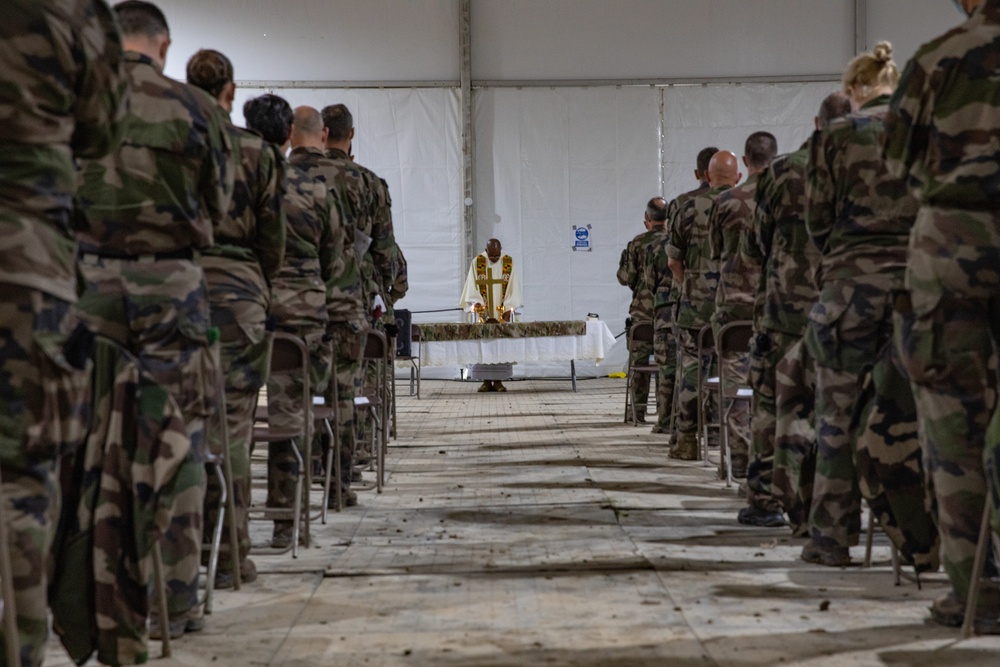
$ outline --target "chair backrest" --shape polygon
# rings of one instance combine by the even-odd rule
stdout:
[[[719,334],[717,340],[717,350],[719,354],[732,353],[745,353],[749,352],[750,344],[753,334],[753,322],[746,319],[729,323],[720,328]]]
[[[386,359],[388,350],[388,344],[387,339],[384,333],[375,329],[368,329],[366,338],[363,358],[371,360],[382,360]]]
[[[704,325],[699,331],[697,338],[698,347],[702,350],[709,350],[714,347],[714,338],[713,327],[710,325]]]
[[[305,368],[308,372],[309,354],[308,349],[304,341],[300,338],[284,332],[276,332],[273,337],[270,368],[271,374],[285,375],[300,372]]]
[[[634,322],[629,333],[631,341],[635,341],[652,343],[654,339],[654,328],[651,322]]]

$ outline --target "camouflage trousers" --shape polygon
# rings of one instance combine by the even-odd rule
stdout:
[[[186,614],[198,615],[197,598],[206,478],[203,455],[205,422],[215,407],[215,369],[208,343],[209,312],[203,270],[196,262],[182,259],[150,262],[100,258],[84,254],[79,264],[86,283],[85,292],[76,305],[81,316],[95,333],[106,336],[134,354],[145,371],[175,399],[183,417],[192,448],[177,473],[172,520],[161,541],[168,596],[168,608],[172,617],[182,617]]]
[[[860,394],[860,379],[878,357],[891,335],[891,290],[894,282],[890,274],[863,277],[851,282],[831,282],[822,287],[818,302],[812,310],[804,339],[815,361],[816,395],[815,401],[817,454],[809,521],[810,536],[814,544],[830,547],[849,547],[858,543],[860,532],[860,494],[854,457],[854,440],[851,428],[852,417]]]
[[[681,328],[678,335],[679,347],[682,357],[680,367],[681,379],[675,421],[679,439],[698,438],[698,399],[697,376],[700,363],[702,381],[717,374],[718,365],[714,349],[710,348],[699,359],[697,346],[698,330]],[[703,391],[703,415],[708,424],[718,424],[718,403],[716,391]],[[710,431],[710,442],[718,445],[718,433]]]
[[[815,366],[804,340],[800,339],[791,345],[775,367],[775,415],[774,460],[771,489],[772,497],[785,511],[794,535],[801,536],[808,532],[808,521],[813,495],[813,483],[816,461],[815,404]]]
[[[3,284],[0,308],[0,472],[3,507],[8,529],[18,631],[21,649],[21,666],[41,665],[48,633],[47,564],[60,506],[56,463],[60,454],[81,443],[89,424],[90,373],[85,358],[77,359],[80,370],[68,362],[72,354],[62,352],[74,320],[69,303],[40,291],[15,285]]]
[[[213,256],[201,258],[206,277],[212,325],[220,332],[221,372],[225,372],[225,416],[231,469],[235,516],[226,520],[221,544],[218,569],[222,572],[232,571],[233,566],[228,537],[228,522],[235,519],[239,545],[238,560],[242,563],[246,558],[250,548],[248,509],[250,500],[250,439],[259,391],[266,379],[270,362],[271,337],[266,329],[269,306],[269,290],[257,266]],[[218,478],[214,474],[208,476],[204,512],[204,540],[209,542],[218,522],[221,494]],[[210,451],[221,454],[222,440],[221,423],[208,424],[206,440]]]
[[[887,535],[899,550],[906,562],[912,563],[917,571],[933,571],[938,569],[940,562],[938,537],[934,519],[929,510],[930,505],[921,448],[917,433],[917,410],[909,380],[900,371],[895,345],[886,345],[870,372],[865,374],[855,414],[856,442],[856,460],[860,490]]]
[[[643,373],[636,373],[631,380],[631,400],[634,404],[636,413],[639,419],[643,419],[646,413],[650,386],[650,375]],[[646,341],[631,341],[629,352],[629,366],[648,365],[650,357],[654,352],[654,343]],[[631,414],[626,416],[626,421],[631,421]]]
[[[657,422],[658,430],[669,434],[673,417],[674,397],[677,375],[677,342],[673,331],[672,306],[665,306],[655,310],[654,321],[654,336],[653,349],[655,364],[659,367],[656,388]]]
[[[280,441],[268,445],[268,485],[267,506],[287,508],[293,505],[295,482],[299,473],[298,460],[292,447],[297,447],[300,457],[305,455],[304,442]],[[303,384],[300,378],[284,376],[267,380],[269,425],[281,429],[299,429],[303,428],[302,409]],[[325,330],[325,323],[296,327],[279,322],[279,329],[303,338],[310,352],[310,393],[315,396],[324,395],[330,382],[332,357],[332,347]]]
[[[747,481],[747,499],[749,503],[768,511],[781,511],[781,505],[772,495],[772,477],[774,466],[777,419],[776,392],[777,366],[788,350],[800,337],[778,331],[765,329],[757,331],[751,342],[748,382],[754,393],[751,403],[751,439]]]
[[[337,385],[338,399],[338,417],[340,440],[338,444],[338,453],[341,463],[341,484],[346,488],[350,485],[357,431],[357,422],[354,412],[354,399],[362,385],[362,361],[363,353],[362,344],[363,334],[354,330],[349,323],[331,323],[332,344],[335,363],[333,377]]]
[[[911,236],[906,281],[909,298],[897,299],[897,326],[895,334],[904,368],[914,386],[925,463],[931,482],[941,544],[941,561],[954,589],[963,599],[967,594],[983,508],[986,501],[991,502],[994,532],[1000,530],[1000,456],[1000,429],[997,412],[996,352],[1000,337],[1000,222],[996,214],[923,208],[919,213]]]

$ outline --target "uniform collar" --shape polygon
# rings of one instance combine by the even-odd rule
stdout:
[[[870,100],[861,106],[860,109],[867,109],[878,106],[882,106],[890,104],[891,96],[887,94],[885,95],[880,95]]]
[[[126,62],[139,63],[151,66],[158,71],[161,71],[160,67],[153,61],[153,59],[146,55],[135,51],[125,51],[123,54],[123,60]]]
[[[349,155],[341,149],[337,148],[332,148],[327,151],[327,156],[332,159],[349,159]]]

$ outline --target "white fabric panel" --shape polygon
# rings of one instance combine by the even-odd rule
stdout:
[[[358,162],[371,169],[387,181],[392,201],[394,234],[407,259],[410,289],[407,296],[398,302],[397,307],[417,310],[450,307],[457,303],[458,290],[466,271],[461,259],[462,235],[462,193],[459,94],[455,89],[356,89],[344,90],[284,89],[275,91],[293,106],[308,105],[318,108],[335,103],[345,103],[354,115],[356,134],[353,149]],[[233,116],[234,124],[243,125],[242,107],[246,100],[268,91],[242,89],[237,91]],[[448,316],[438,320],[454,319]]]
[[[810,136],[814,128],[813,120],[823,99],[838,88],[833,82],[807,84],[765,84],[730,86],[679,86],[664,89],[664,193],[668,199],[697,186],[694,174],[696,156],[701,149],[713,145],[742,157],[746,138],[754,131],[770,131],[777,139],[780,154],[794,151]]]
[[[921,45],[940,35],[965,20],[965,16],[952,3],[945,0],[867,0],[868,8],[868,23],[867,38],[869,49],[879,41],[888,40],[894,45],[894,58],[901,71],[907,61]]]
[[[419,343],[419,354],[422,367],[505,363],[514,362],[592,360],[599,364],[616,341],[605,323],[600,321],[588,321],[585,336],[559,336],[425,342]],[[559,364],[564,373],[566,364]]]
[[[548,80],[750,76],[830,74],[840,72],[854,49],[854,0],[756,0],[751,2],[728,0],[575,0],[571,2],[540,2],[536,0],[506,0],[502,2],[473,2],[472,7],[473,78],[484,80]]]
[[[524,287],[524,320],[582,319],[590,312],[598,313],[617,334],[622,328],[629,304],[614,277],[623,245],[641,230],[643,212],[648,199],[659,194],[660,145],[659,90],[648,87],[619,88],[501,89],[475,91],[477,163],[476,167],[476,247],[484,246],[488,238],[497,237],[520,266]],[[573,252],[573,225],[584,226],[590,223],[593,252]],[[551,373],[565,376],[565,365],[518,364],[517,374]],[[579,364],[581,375],[596,372],[593,365]]]
[[[302,0],[276,2],[271,0],[157,0],[171,27],[173,45],[168,55],[167,74],[183,80],[187,60],[200,48],[213,48],[226,54],[233,62],[236,79],[278,81],[459,80],[459,19],[458,0]]]

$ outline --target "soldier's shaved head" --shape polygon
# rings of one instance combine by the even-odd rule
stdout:
[[[746,166],[750,169],[758,172],[766,167],[774,158],[777,154],[778,148],[776,139],[773,134],[763,131],[759,131],[751,134],[745,142],[744,159]]]
[[[695,175],[699,182],[707,182],[708,178],[707,173],[709,162],[713,155],[718,152],[719,148],[712,146],[701,149],[698,154],[696,160],[696,166]]]
[[[660,223],[665,221],[667,216],[667,203],[663,197],[654,197],[647,203],[646,214],[649,219],[655,223]]]
[[[122,35],[126,37],[134,36],[153,37],[170,34],[166,18],[160,9],[151,3],[140,0],[126,0],[115,5],[114,10],[117,15]]]
[[[711,158],[707,169],[709,182],[712,187],[718,187],[724,185],[732,186],[739,182],[741,175],[739,171],[739,161],[735,153],[728,151],[718,151]]]
[[[851,113],[850,99],[843,93],[838,91],[831,94],[826,97],[821,104],[816,120],[816,129],[821,129],[826,126],[832,121],[836,119]]]
[[[294,148],[302,146],[314,148],[325,149],[326,132],[323,126],[321,114],[317,109],[309,106],[299,106],[294,109],[291,143]]]

